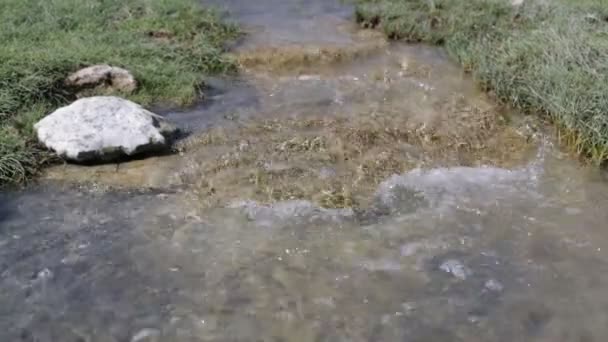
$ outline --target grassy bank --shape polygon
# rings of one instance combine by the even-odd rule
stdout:
[[[499,100],[525,112],[546,115],[560,128],[561,138],[579,153],[598,163],[608,161],[608,7],[605,0],[525,0],[523,6],[512,6],[508,0],[357,0],[357,19],[364,26],[381,28],[390,38],[416,42],[422,42],[443,45],[452,56],[474,75],[484,89],[495,95]]]
[[[70,101],[74,96],[62,84],[66,76],[81,67],[99,63],[105,63],[126,68],[136,76],[141,88],[130,98],[144,104],[155,102],[185,104],[193,101],[198,95],[203,75],[231,70],[233,64],[222,56],[223,43],[238,33],[233,26],[223,24],[215,14],[200,7],[197,0],[19,0],[2,0],[0,4],[0,124],[0,184],[22,182],[35,172],[48,156],[36,147],[32,133],[32,124],[51,110]]]

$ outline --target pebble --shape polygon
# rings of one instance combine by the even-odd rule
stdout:
[[[37,273],[37,277],[35,278],[38,280],[45,280],[52,279],[54,274],[53,273],[52,271],[47,268],[44,269]]]
[[[131,342],[159,342],[160,340],[160,334],[161,334],[159,330],[155,329],[146,328],[141,330],[136,334],[132,337]]]
[[[496,280],[494,279],[490,279],[486,281],[485,286],[486,289],[497,292],[501,292],[504,288],[502,284]]]
[[[445,272],[452,274],[455,277],[461,280],[465,280],[469,276],[472,274],[472,271],[459,261],[454,259],[449,259],[444,262],[440,265],[440,269]]]

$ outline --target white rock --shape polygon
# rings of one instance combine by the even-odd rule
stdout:
[[[80,99],[68,106],[61,108],[39,121],[34,127],[39,141],[65,159],[81,162],[90,161],[108,161],[118,158],[159,149],[167,145],[167,139],[176,133],[177,129],[163,118],[130,101],[116,97],[109,97],[101,96]]]

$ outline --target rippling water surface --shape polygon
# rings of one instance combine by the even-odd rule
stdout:
[[[327,209],[302,199],[263,204],[235,194],[231,204],[220,208],[202,207],[186,181],[148,190],[113,190],[58,180],[45,180],[24,190],[0,193],[0,341],[122,342],[131,341],[605,341],[608,331],[608,183],[603,172],[581,166],[554,147],[549,139],[540,138],[532,156],[510,168],[486,166],[424,167],[386,178],[376,189],[370,206],[352,209]],[[436,108],[425,104],[457,93],[472,103],[483,102],[469,80],[438,51],[424,47],[394,46],[354,65],[326,66],[318,76],[252,76],[246,83],[228,84],[225,91],[214,95],[214,102],[191,112],[170,114],[183,125],[199,129],[228,111],[249,118],[258,115],[297,115],[310,107],[329,116],[338,111],[355,115],[363,105],[397,108]],[[349,20],[353,9],[336,1],[234,1],[221,2],[231,15],[252,30],[250,44],[349,44],[349,34],[336,28]],[[402,62],[401,55],[440,71],[425,80],[436,90],[422,89],[411,78],[393,82],[400,87],[377,88],[357,85],[368,70]],[[146,175],[164,166],[162,158],[138,170]],[[68,172],[89,175],[83,169]],[[170,167],[182,165],[171,158]]]

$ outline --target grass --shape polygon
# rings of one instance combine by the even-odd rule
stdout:
[[[357,19],[363,26],[381,29],[392,39],[443,45],[452,56],[474,75],[483,88],[495,96],[498,100],[526,113],[539,114],[549,118],[558,126],[561,140],[585,157],[599,164],[608,161],[608,7],[605,0],[525,0],[522,6],[512,6],[508,0],[356,0],[357,4]]]
[[[200,96],[203,76],[207,74],[226,72],[234,68],[234,63],[223,55],[223,43],[239,34],[234,26],[223,23],[215,13],[200,7],[197,0],[45,0],[2,0],[0,4],[0,112],[0,185],[26,181],[50,156],[38,148],[33,138],[32,125],[44,115],[52,110],[73,100],[75,95],[62,84],[66,76],[82,67],[102,63],[123,67],[131,71],[138,80],[139,90],[128,98],[143,104],[157,103],[188,104]]]

